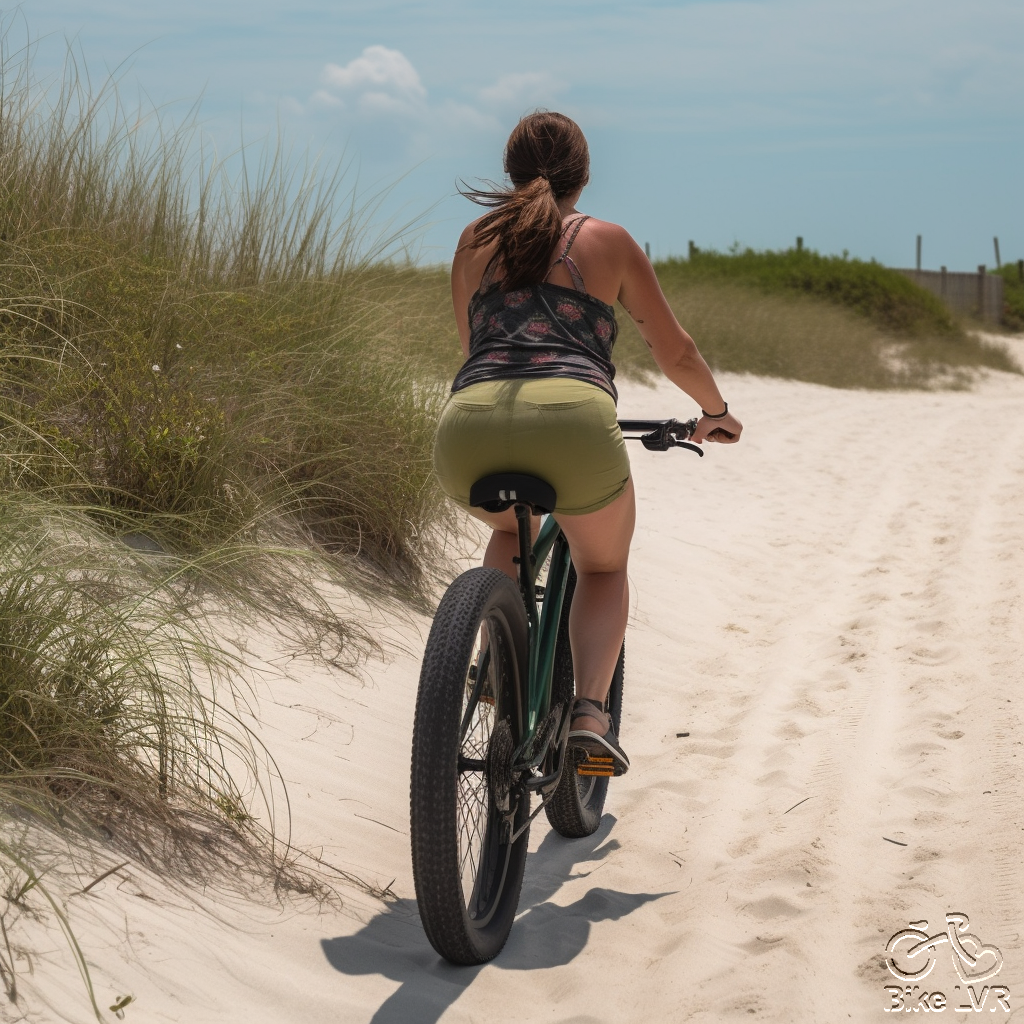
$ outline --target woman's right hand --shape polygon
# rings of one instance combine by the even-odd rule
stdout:
[[[723,418],[713,418],[701,415],[691,441],[700,444],[704,441],[723,443],[735,443],[739,440],[743,427],[741,423],[730,411]]]

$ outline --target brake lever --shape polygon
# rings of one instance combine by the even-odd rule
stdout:
[[[705,453],[703,449],[697,445],[687,442],[677,440],[673,446],[683,447],[695,453],[700,457],[704,457]]]
[[[683,438],[690,438],[695,431],[698,420],[694,418],[683,423],[673,419],[665,422],[658,429],[640,437],[641,442],[647,450],[658,451],[665,451],[672,447],[684,447],[703,457],[705,452],[698,446],[690,443]]]
[[[666,451],[675,444],[675,439],[671,436],[670,431],[671,421],[667,421],[654,431],[647,434],[641,435],[640,440],[645,448],[652,451]]]

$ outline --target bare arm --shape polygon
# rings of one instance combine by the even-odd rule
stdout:
[[[721,412],[725,407],[725,401],[706,362],[700,354],[693,340],[679,324],[663,294],[651,263],[637,244],[623,229],[621,246],[624,262],[618,299],[636,323],[657,364],[671,381],[699,404],[701,409],[713,414]],[[735,436],[730,437],[718,432],[711,440],[735,443],[742,431],[742,425],[731,413],[722,418],[711,419],[702,415],[693,439],[699,443],[718,430]]]

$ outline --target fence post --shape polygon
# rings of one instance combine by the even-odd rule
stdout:
[[[977,294],[978,300],[978,315],[980,319],[984,319],[985,305],[984,301],[985,295],[985,289],[986,265],[978,265],[978,272]]]
[[[940,294],[942,298],[946,298],[947,288],[947,267],[943,265],[940,271],[941,276],[940,279]]]
[[[649,261],[650,260],[651,252],[650,243],[645,241],[644,245],[645,253]]]
[[[796,241],[796,251],[801,252],[803,248],[803,236],[797,236]]]
[[[998,237],[994,236],[993,240],[994,244],[994,250],[997,270],[1001,268],[1001,263],[999,243]]]
[[[919,233],[916,237],[916,269],[919,273],[922,268],[922,237]]]
[[[689,239],[688,244],[688,257],[691,261],[694,257],[696,252],[696,247],[693,241]]]
[[[1018,270],[1018,276],[1021,283],[1024,284],[1024,259],[1019,259],[1017,264]]]

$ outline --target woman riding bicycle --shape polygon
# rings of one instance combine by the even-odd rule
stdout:
[[[665,375],[699,404],[703,412],[692,439],[734,443],[743,427],[729,411],[708,366],[671,311],[648,258],[623,228],[579,213],[575,207],[589,178],[589,152],[582,130],[566,115],[540,111],[521,119],[508,140],[503,163],[513,187],[499,192],[469,191],[468,198],[495,209],[464,229],[452,265],[453,304],[465,360],[440,421],[434,456],[438,480],[450,497],[493,529],[483,563],[514,576],[518,539],[515,510],[494,514],[469,505],[470,485],[489,474],[514,471],[540,477],[554,487],[558,501],[553,513],[567,539],[578,578],[570,613],[569,630],[577,697],[569,741],[595,755],[614,758],[621,773],[630,765],[603,707],[623,641],[628,615],[627,561],[635,520],[635,499],[626,450],[617,421],[612,351],[617,331],[613,302],[618,301],[629,312]]]

